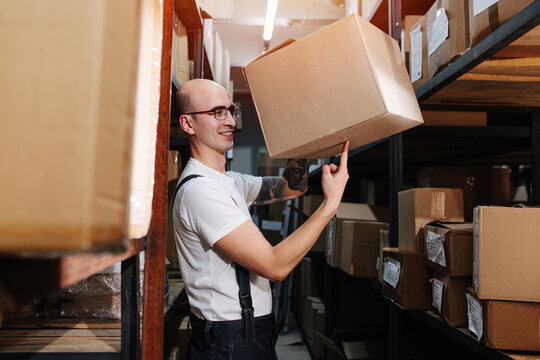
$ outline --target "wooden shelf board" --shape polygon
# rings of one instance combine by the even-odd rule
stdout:
[[[176,14],[184,26],[189,29],[193,29],[202,28],[203,25],[202,16],[196,0],[174,0],[174,10]]]

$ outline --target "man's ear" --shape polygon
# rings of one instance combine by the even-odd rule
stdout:
[[[190,135],[192,135],[194,134],[194,130],[192,124],[192,119],[190,116],[186,115],[181,115],[179,118],[179,122],[181,127],[184,132]]]

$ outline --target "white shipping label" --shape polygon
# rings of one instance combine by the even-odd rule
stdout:
[[[448,36],[449,32],[449,25],[448,18],[444,9],[440,8],[442,9],[437,10],[437,16],[431,27],[431,32],[429,40],[429,56],[431,56],[442,44]]]
[[[400,270],[400,262],[394,259],[388,257],[384,259],[385,262],[383,274],[383,280],[385,281],[393,287],[396,288],[399,280]]]
[[[410,60],[411,82],[415,83],[414,82],[418,80],[422,77],[422,27],[418,26],[410,32]]]
[[[483,333],[483,317],[482,308],[479,302],[473,297],[470,294],[466,293],[468,312],[467,310],[468,318],[468,329],[476,335],[478,341],[480,341],[482,337]]]
[[[472,0],[473,2],[473,12],[474,16],[476,16],[480,13],[487,9],[492,5],[498,2],[500,0]]]
[[[444,247],[444,236],[435,233],[431,231],[428,231],[426,242],[427,251],[429,260],[442,266],[446,268],[446,263]]]
[[[328,256],[330,256],[331,258],[333,251],[333,244],[334,226],[335,221],[333,218],[329,223],[328,245]]]
[[[442,303],[443,289],[443,284],[440,280],[433,278],[430,281],[432,285],[432,302],[433,306],[437,309],[440,314],[441,312]]]

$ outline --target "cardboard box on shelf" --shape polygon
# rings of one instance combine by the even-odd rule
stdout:
[[[388,181],[378,180],[362,179],[360,185],[361,194],[360,195],[360,203],[364,203],[369,205],[373,205],[388,206],[389,202],[388,196],[389,194],[389,186]]]
[[[540,303],[524,302],[502,301],[489,300],[485,302],[486,314],[486,325],[484,337],[484,344],[490,347],[507,350],[532,351],[540,351],[540,344],[539,340],[540,336]]]
[[[342,202],[338,208],[336,215],[332,218],[327,226],[325,231],[323,231],[325,247],[323,250],[326,254],[328,264],[334,267],[339,267],[340,265],[341,244],[343,221],[348,220],[386,222],[388,221],[388,208],[377,206],[371,206],[364,204]]]
[[[461,188],[463,191],[464,215],[465,221],[473,221],[473,208],[482,205],[501,205],[505,206],[510,204],[510,169],[506,168],[487,166],[434,166],[417,172],[417,187],[434,187]]]
[[[312,337],[314,333],[315,316],[317,312],[317,309],[324,309],[324,304],[320,298],[315,296],[309,296],[304,298],[303,307],[303,320],[302,327],[307,339],[312,345],[313,339]]]
[[[428,50],[428,80],[432,78],[439,70],[443,68],[455,59],[465,53],[470,46],[468,19],[468,0],[437,0],[427,13],[426,18]]]
[[[383,251],[384,249],[389,247],[390,245],[390,234],[389,230],[380,230],[379,235],[380,244],[379,249],[379,256],[377,260],[378,280],[381,284],[384,282],[383,277],[383,271],[384,267],[383,262],[384,262],[383,257]]]
[[[342,225],[342,234],[341,239],[336,238],[336,242],[341,241],[340,258],[340,268],[345,272],[352,276],[371,278],[378,278],[377,262],[380,248],[380,231],[388,229],[388,224],[379,222],[349,221],[344,221]]]
[[[415,90],[427,82],[428,78],[428,65],[427,61],[428,57],[427,26],[426,17],[422,16],[416,23],[412,25],[409,34],[410,44],[409,67],[409,71],[412,84]]]
[[[473,276],[475,291],[480,299],[540,302],[540,263],[537,258],[540,253],[540,241],[538,241],[540,232],[540,208],[525,208],[493,207],[482,206],[475,208],[473,253],[474,257]]]
[[[270,50],[243,68],[244,75],[248,84],[259,118],[270,157],[287,158],[325,158],[340,152],[344,141],[349,140],[352,149],[418,125],[422,123],[420,110],[396,41],[357,15],[350,15],[298,41],[291,39]]]
[[[447,111],[429,111],[423,110],[422,114],[424,121],[424,126],[464,126],[485,127],[487,124],[487,113],[485,112]]]
[[[267,153],[259,153],[258,160],[258,176],[280,176],[280,168],[285,168],[287,164],[287,159],[273,159],[269,157]]]
[[[426,265],[440,273],[452,276],[472,276],[473,262],[473,223],[448,223],[437,221],[427,224],[424,228]]]
[[[383,250],[384,263],[383,282],[383,296],[395,303],[404,309],[411,310],[426,310],[431,308],[431,287],[429,283],[429,273],[428,269],[425,265],[424,257],[422,253],[405,252],[394,248],[388,248]]]
[[[445,322],[454,327],[463,327],[467,326],[467,311],[466,288],[470,287],[472,283],[472,279],[470,276],[466,277],[451,277],[447,275],[434,272],[431,280],[432,286],[432,305],[441,315]]]
[[[386,359],[386,351],[387,345],[382,341],[363,341],[357,340],[339,341],[335,341],[326,336],[321,332],[316,332],[316,339],[327,348],[328,360],[348,360],[371,359]]]
[[[468,8],[469,16],[468,14],[471,47],[475,45],[490,34],[507,21],[534,1],[532,0],[498,0],[494,1],[478,0],[469,0]]]
[[[398,224],[399,232],[399,249],[405,251],[420,252],[424,252],[424,243],[423,228],[427,223],[437,220],[442,220],[448,222],[463,222],[463,193],[461,189],[439,188],[417,188],[404,191],[398,193],[399,220]]]
[[[2,176],[0,222],[0,253],[38,252],[42,255],[47,252],[83,251],[125,248],[129,224],[130,177],[132,173],[138,66],[141,42],[141,8],[139,2],[94,1],[62,3],[44,0],[39,2],[13,2],[2,15],[0,75],[4,89],[9,89],[0,99],[3,120],[0,150],[5,160],[0,162],[0,172]]]

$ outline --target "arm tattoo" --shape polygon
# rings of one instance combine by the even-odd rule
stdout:
[[[300,191],[304,191],[307,189],[308,179],[308,173],[309,159],[300,159],[296,160],[290,159],[287,164],[287,166],[283,174],[283,178],[287,180],[289,188],[292,190]]]
[[[269,176],[267,177],[263,177],[262,182],[261,189],[257,197],[254,202],[254,204],[259,205],[264,205],[266,202],[274,200],[279,200],[283,198],[284,181],[282,177],[273,177]]]

